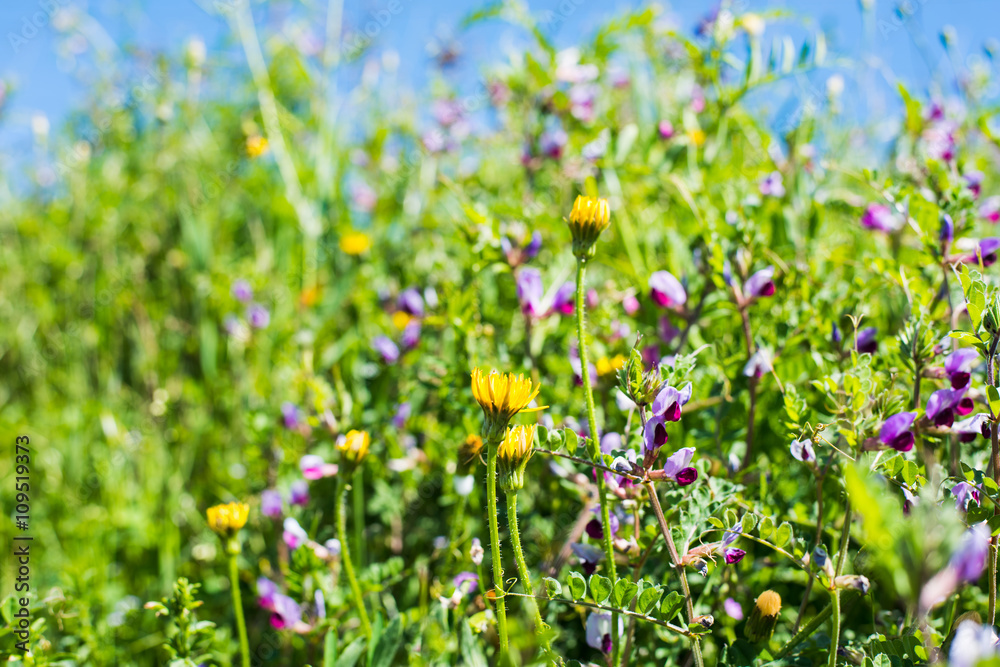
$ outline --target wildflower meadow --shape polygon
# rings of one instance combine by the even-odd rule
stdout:
[[[62,1],[46,23],[83,67],[87,96],[61,123],[32,117],[30,150],[0,156],[0,496],[3,500],[0,657],[13,665],[390,667],[394,665],[807,666],[999,665],[997,593],[1000,528],[1000,273],[1000,126],[995,43],[963,44],[952,30],[929,34],[957,63],[939,78],[907,81],[834,47],[820,23],[789,10],[736,1],[705,8],[697,25],[677,25],[661,5],[613,10],[594,30],[559,31],[585,3],[569,0],[544,13],[516,0],[484,4],[428,50],[427,80],[409,86],[378,33],[428,8],[396,1],[349,22],[352,4],[222,1],[204,8],[225,29],[217,44],[194,38],[163,51],[127,50],[106,59],[85,10]],[[489,25],[515,30],[523,41],[460,74],[463,35]],[[857,112],[866,74],[879,77],[891,100],[878,118]],[[0,126],[23,91],[15,82],[0,82]],[[876,2],[851,5],[877,36]],[[893,29],[917,30],[901,9]]]

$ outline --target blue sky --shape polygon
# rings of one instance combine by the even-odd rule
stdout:
[[[0,78],[12,87],[0,125],[0,149],[17,152],[28,145],[30,118],[39,111],[49,117],[54,127],[85,99],[87,91],[77,77],[80,62],[73,49],[124,51],[179,53],[189,38],[197,35],[207,43],[210,52],[231,48],[228,25],[218,14],[205,10],[219,0],[153,0],[145,3],[126,0],[22,0],[0,4]],[[769,22],[769,33],[788,31],[802,38],[801,22],[824,28],[832,53],[871,64],[882,93],[881,100],[890,110],[896,108],[891,79],[897,76],[920,94],[926,94],[933,78],[950,79],[956,66],[961,69],[981,57],[983,44],[996,36],[1000,6],[995,0],[907,0],[903,5],[904,20],[898,17],[897,2],[876,2],[873,24],[866,39],[859,3],[849,0],[736,0],[732,5],[754,11],[784,9],[798,17]],[[429,64],[427,45],[437,35],[446,34],[469,12],[483,5],[482,0],[453,0],[441,3],[424,0],[346,0],[345,25],[357,27],[384,16],[392,1],[397,12],[376,34],[375,50],[391,48],[400,53],[402,80],[414,88],[426,81]],[[575,6],[553,36],[558,46],[569,46],[620,10],[646,3],[617,0],[528,0],[534,12]],[[496,60],[505,48],[518,44],[519,30],[496,21],[469,31],[462,40],[462,64],[458,76],[475,73],[482,64]],[[295,15],[321,35],[327,3],[314,0],[306,2],[271,2],[268,15],[275,24]],[[663,5],[682,29],[690,31],[714,3],[680,1]],[[53,24],[65,9],[79,9],[86,17],[83,36],[68,38]],[[953,26],[957,35],[958,63],[948,62],[938,36],[944,26]],[[886,111],[878,99],[854,99],[853,104],[861,115]],[[254,13],[264,16],[256,3]]]

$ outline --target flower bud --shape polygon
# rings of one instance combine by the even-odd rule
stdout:
[[[866,595],[870,588],[870,583],[868,579],[861,575],[844,575],[837,577],[834,581],[835,588],[846,589],[853,589],[859,591],[862,595]]]
[[[535,432],[535,426],[515,426],[508,431],[506,436],[500,444],[497,452],[498,476],[499,486],[507,493],[515,492],[523,487],[525,467],[533,452],[533,443]]]
[[[610,209],[607,199],[582,196],[578,196],[575,201],[568,220],[573,242],[573,253],[579,259],[584,260],[594,257],[596,253],[595,245],[599,236],[610,224]]]
[[[753,643],[768,641],[773,633],[781,608],[781,598],[775,591],[767,590],[758,597],[744,630],[745,637]]]

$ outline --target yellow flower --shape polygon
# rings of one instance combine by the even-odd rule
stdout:
[[[582,196],[578,196],[573,205],[568,221],[573,241],[573,252],[579,258],[584,259],[592,257],[596,254],[595,244],[599,236],[610,224],[610,209],[607,199]]]
[[[235,502],[230,504],[219,505],[208,508],[206,513],[209,526],[216,532],[222,536],[231,537],[246,524],[249,512],[248,504]]]
[[[511,427],[498,449],[498,477],[501,488],[508,493],[523,488],[524,469],[533,452],[533,442],[536,430],[534,426],[522,426]]]
[[[626,362],[625,356],[618,354],[612,358],[602,357],[598,359],[595,365],[598,375],[603,377],[614,373],[619,369],[623,368]]]
[[[772,590],[766,590],[758,597],[744,630],[747,639],[754,643],[769,640],[775,627],[781,607],[781,596]]]
[[[405,328],[412,318],[409,314],[401,310],[398,310],[393,313],[391,317],[393,324],[397,329],[401,330]]]
[[[492,371],[487,377],[478,367],[472,370],[472,389],[474,396],[483,409],[485,420],[483,436],[487,441],[497,443],[504,438],[509,420],[517,413],[522,411],[533,412],[544,408],[526,408],[539,393],[540,386],[533,387],[531,380],[522,375],[505,374]]]
[[[479,435],[471,434],[468,435],[459,449],[459,460],[465,466],[471,466],[476,459],[481,459],[481,454],[483,446],[482,438]]]
[[[338,440],[336,447],[340,451],[345,464],[349,467],[356,467],[365,457],[368,453],[370,445],[370,437],[367,431],[350,430],[342,439]]]
[[[706,138],[705,132],[699,128],[691,129],[687,134],[688,138],[692,144],[693,144],[697,147],[701,147],[704,143]]]
[[[368,235],[362,232],[352,232],[341,237],[339,245],[341,250],[346,254],[354,256],[360,255],[368,251],[372,244]]]
[[[256,134],[247,137],[246,142],[246,148],[248,156],[252,158],[257,158],[268,150],[268,140],[264,137]]]

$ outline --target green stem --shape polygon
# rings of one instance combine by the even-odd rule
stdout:
[[[237,553],[230,553],[229,558],[229,567],[234,611],[239,637],[241,655],[243,667],[250,667],[250,657],[248,640],[245,620],[243,611],[239,581]]]
[[[589,367],[588,355],[585,334],[585,284],[586,260],[578,257],[576,281],[576,298],[577,332],[580,364],[587,409],[589,431],[591,438],[591,456],[596,461],[601,461],[600,449],[595,410]],[[596,476],[601,515],[603,541],[609,576],[612,582],[617,582],[615,558],[610,527],[610,511],[606,495],[606,485],[603,471],[599,472]],[[612,630],[612,664],[618,664],[620,653],[620,639],[618,631],[618,612],[612,612],[611,626]]]
[[[774,656],[775,660],[781,659],[816,630],[826,619],[830,617],[833,610],[833,601],[815,615],[815,617],[784,644]]]
[[[338,478],[337,498],[338,506],[336,514],[337,532],[341,547],[341,561],[351,589],[364,633],[370,640],[372,631],[361,590],[355,574],[354,567],[351,557],[350,552],[346,521],[347,509],[347,486],[343,478]]]
[[[832,621],[831,644],[828,663],[829,667],[836,667],[838,645],[841,625],[840,610],[840,588],[835,588],[831,591],[832,601]],[[849,499],[845,508],[844,523],[841,534],[841,542],[835,572],[835,577],[842,574],[846,559],[849,542],[849,536],[852,512]]]
[[[832,624],[831,639],[832,643],[830,648],[828,662],[828,667],[836,667],[841,622],[840,593],[839,588],[831,592],[832,598],[831,604],[832,608]]]
[[[537,632],[542,642],[543,651],[552,659],[552,651],[550,641],[546,632],[547,627],[542,618],[539,607],[534,597],[533,586],[530,573],[525,561],[521,544],[517,514],[517,495],[516,491],[506,493],[510,538],[522,586],[529,597],[526,600],[534,617]]]
[[[494,588],[500,649],[501,664],[505,663],[509,649],[506,612],[504,599],[503,576],[498,525],[497,495],[496,484],[497,476],[496,471],[497,465],[498,443],[494,442],[488,442],[487,473],[488,518],[490,527],[491,549],[491,557],[494,581]]]

